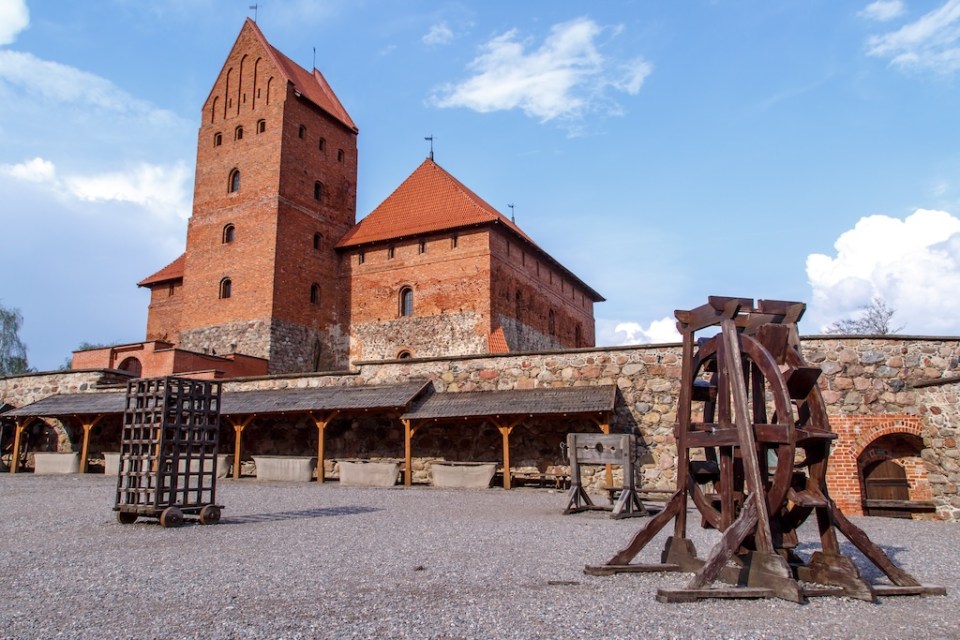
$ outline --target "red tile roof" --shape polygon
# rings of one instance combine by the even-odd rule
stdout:
[[[505,353],[509,353],[510,349],[505,337],[505,336],[502,326],[498,326],[493,332],[489,334],[488,341],[488,351],[494,354]]]
[[[345,247],[442,231],[480,224],[497,223],[504,225],[528,242],[536,246],[530,238],[513,223],[432,160],[428,158],[385,200],[344,236],[336,246]]]
[[[272,60],[288,82],[292,83],[294,88],[300,95],[316,105],[353,131],[357,133],[358,129],[322,74],[316,69],[311,73],[296,63],[269,43],[259,29],[255,22],[247,18],[244,28],[251,27]]]
[[[172,262],[159,271],[137,283],[137,286],[146,287],[157,284],[174,280],[182,280],[184,272],[185,253],[182,254]]]

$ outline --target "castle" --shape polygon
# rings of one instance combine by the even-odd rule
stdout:
[[[595,346],[593,305],[604,298],[537,245],[525,232],[428,157],[393,193],[358,224],[356,217],[358,129],[320,71],[308,72],[271,45],[254,22],[247,19],[203,107],[198,137],[193,213],[189,221],[184,254],[137,284],[151,291],[145,342],[75,352],[73,369],[112,368],[147,376],[187,373],[208,378],[346,369],[351,362]]]

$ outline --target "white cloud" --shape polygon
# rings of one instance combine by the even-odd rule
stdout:
[[[481,54],[469,64],[475,74],[461,82],[440,87],[431,98],[437,107],[465,107],[480,112],[520,109],[526,114],[543,122],[555,120],[578,121],[588,112],[603,109],[616,114],[619,108],[607,94],[609,89],[636,95],[653,68],[652,64],[640,58],[623,63],[605,57],[599,52],[597,40],[605,30],[590,19],[582,18],[553,26],[548,36],[538,48],[531,49],[530,39],[522,39],[515,28],[483,44]]]
[[[13,43],[16,39],[17,35],[29,26],[29,14],[28,9],[24,0],[0,0],[0,45],[7,45]]]
[[[869,20],[884,22],[891,20],[900,16],[906,11],[902,0],[877,0],[868,5],[858,13],[859,16]]]
[[[809,317],[823,329],[837,320],[854,316],[875,297],[881,297],[896,313],[892,324],[904,326],[904,333],[923,334],[960,334],[960,296],[955,295],[960,288],[960,219],[944,211],[919,209],[903,220],[882,215],[862,217],[852,229],[843,233],[835,243],[836,255],[810,254],[807,259],[807,276],[813,291]]]
[[[422,42],[428,45],[444,45],[449,43],[454,39],[454,34],[446,22],[443,21],[431,26],[427,34],[423,35]]]
[[[665,317],[659,320],[652,321],[647,328],[636,322],[623,322],[616,324],[613,330],[614,335],[613,344],[632,345],[653,343],[658,344],[679,342],[682,338],[676,327],[676,319],[669,317]]]
[[[72,175],[58,179],[56,168],[52,162],[39,157],[16,165],[0,165],[0,172],[22,181],[42,184],[62,196],[71,197],[84,202],[118,202],[136,205],[158,216],[184,220],[188,218],[191,210],[191,196],[187,188],[191,177],[189,169],[182,163],[169,166],[142,164],[121,172],[84,175]]]
[[[871,37],[868,41],[868,55],[890,59],[892,65],[907,70],[927,70],[943,73],[951,73],[960,69],[960,0],[947,0],[943,5],[895,31]]]

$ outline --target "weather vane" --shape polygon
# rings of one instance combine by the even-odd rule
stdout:
[[[249,9],[254,11],[254,20],[255,24],[257,22],[258,10],[258,4],[254,4],[249,6]]]
[[[429,159],[432,160],[434,159],[434,154],[433,143],[434,137],[432,134],[429,136],[427,136],[423,139],[430,142],[430,146]]]
[[[515,222],[515,204],[511,203],[507,205],[511,210],[511,220],[514,224]]]

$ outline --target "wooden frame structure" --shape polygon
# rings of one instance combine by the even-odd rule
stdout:
[[[760,300],[755,309],[752,299],[711,297],[707,304],[692,310],[676,312],[683,348],[681,385],[675,429],[678,456],[677,489],[662,511],[644,525],[627,546],[603,565],[585,567],[585,572],[592,575],[653,571],[687,571],[695,573],[686,589],[660,590],[656,599],[665,602],[683,602],[709,598],[776,597],[800,603],[810,596],[834,595],[874,601],[878,595],[943,595],[944,587],[923,585],[889,559],[882,549],[841,513],[827,492],[826,472],[830,449],[834,437],[817,383],[821,370],[808,366],[802,358],[796,324],[806,308],[802,303]],[[705,525],[722,531],[722,537],[705,560],[698,557],[692,541],[686,537],[688,500],[694,503]],[[869,584],[851,559],[841,553],[837,532],[842,534],[873,564],[891,580],[892,585]],[[798,543],[797,528],[813,514],[819,527],[821,548],[807,562],[795,552]],[[662,552],[660,565],[630,564],[633,559],[671,519],[675,527]],[[695,343],[695,332],[719,325],[721,333]],[[733,588],[710,588],[714,581],[727,582]],[[825,587],[805,587],[801,583],[814,583]]]
[[[636,436],[629,434],[597,434],[569,433],[567,439],[567,452],[569,457],[571,470],[571,486],[567,494],[567,505],[563,513],[571,514],[589,510],[611,511],[611,517],[616,519],[648,515],[647,510],[641,501],[637,492],[635,475],[633,463],[636,450]],[[582,486],[580,463],[593,464],[606,464],[608,473],[613,464],[620,465],[622,469],[622,486],[616,503],[611,506],[595,505]],[[612,489],[611,484],[608,479],[608,488]]]

